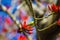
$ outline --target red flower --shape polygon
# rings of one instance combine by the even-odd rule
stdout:
[[[27,40],[26,36],[20,35],[18,38],[18,40]]]
[[[32,26],[26,24],[26,22],[25,20],[23,25],[22,23],[22,25],[24,29],[32,31],[33,30]]]
[[[34,32],[30,31],[27,33],[31,34]]]
[[[24,21],[23,27],[25,28],[27,25],[26,26],[26,21]]]
[[[58,8],[55,4],[52,4],[51,8],[52,6],[52,11],[57,12],[58,12]]]
[[[49,11],[50,10],[54,12],[58,12],[59,9],[58,6],[57,6],[54,4],[53,3],[50,7],[48,4]]]
[[[33,33],[31,31],[33,30],[32,26],[27,25],[25,20],[23,25],[22,23],[23,28],[29,31],[28,33],[31,34]]]
[[[25,21],[29,18],[27,16],[23,16],[22,14],[21,19]]]
[[[28,18],[28,16],[21,13],[20,15],[19,13],[19,15],[23,21],[26,21]]]
[[[29,24],[26,28],[27,30],[32,31],[33,30],[32,26],[29,26]]]
[[[34,29],[32,27],[26,24],[26,22],[28,18],[28,16],[25,16],[21,14],[20,16],[21,18],[24,22],[22,25],[22,26],[24,29],[30,31],[27,33],[32,34],[32,32],[30,32]]]

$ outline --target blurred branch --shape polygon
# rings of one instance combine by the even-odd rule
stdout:
[[[38,31],[44,31],[48,29],[57,24],[57,21],[56,21],[52,24],[51,24],[48,26],[42,29],[38,29]]]

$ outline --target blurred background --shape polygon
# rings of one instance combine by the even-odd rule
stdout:
[[[0,40],[60,40],[60,0],[0,0]]]

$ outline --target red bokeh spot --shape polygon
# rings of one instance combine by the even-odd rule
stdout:
[[[58,25],[60,25],[60,18],[57,22]]]
[[[26,36],[20,35],[18,38],[18,40],[27,40]]]
[[[5,28],[3,28],[2,32],[6,32],[9,31]]]
[[[34,32],[30,31],[27,33],[31,34]]]
[[[5,22],[9,24],[11,24],[11,19],[9,18],[5,18]]]

